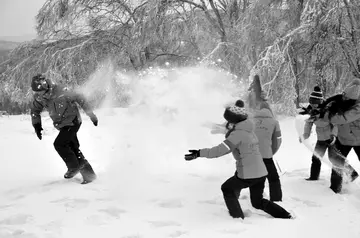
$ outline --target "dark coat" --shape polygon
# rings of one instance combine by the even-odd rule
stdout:
[[[60,85],[51,84],[49,90],[43,95],[36,93],[34,95],[33,101],[31,105],[31,117],[33,125],[37,124],[41,124],[41,118],[40,114],[45,108],[49,113],[50,117],[52,120],[55,128],[60,129],[66,126],[72,126],[76,123],[81,123],[81,117],[79,112],[78,105],[82,107],[87,115],[91,118],[91,117],[95,116],[90,106],[86,101],[84,97],[80,94],[69,90],[65,87]]]

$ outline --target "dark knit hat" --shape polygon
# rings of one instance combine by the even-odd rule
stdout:
[[[244,101],[243,101],[239,99],[239,100],[236,101],[235,106],[242,108],[243,108],[245,104],[244,105]]]
[[[229,123],[236,124],[247,119],[248,117],[248,115],[245,109],[246,108],[235,106],[237,105],[234,105],[226,108],[223,116]]]
[[[41,74],[38,74],[33,77],[32,76],[31,86],[32,90],[36,92],[47,90],[46,83],[45,85],[43,84],[47,81],[45,81],[45,77]]]
[[[321,104],[323,101],[324,100],[322,92],[319,86],[315,86],[313,92],[310,94],[309,101],[310,104]]]

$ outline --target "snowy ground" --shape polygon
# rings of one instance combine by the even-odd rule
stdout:
[[[276,158],[285,174],[281,178],[284,196],[282,206],[298,215],[295,220],[273,219],[263,212],[251,207],[248,190],[242,191],[240,201],[246,216],[245,221],[229,218],[219,186],[229,177],[233,175],[235,167],[233,158],[229,155],[212,160],[202,158],[189,162],[182,159],[187,149],[198,148],[215,145],[223,140],[222,136],[210,134],[208,128],[200,126],[207,121],[221,121],[222,111],[220,104],[227,100],[220,89],[213,87],[213,91],[179,85],[172,91],[173,82],[167,88],[160,81],[156,85],[165,87],[155,96],[148,93],[146,103],[127,109],[110,109],[98,110],[99,126],[95,128],[86,116],[79,134],[81,148],[100,178],[92,184],[79,185],[80,177],[69,180],[62,179],[66,168],[51,145],[57,134],[48,117],[43,116],[44,137],[40,142],[34,133],[29,116],[0,117],[0,182],[0,238],[63,238],[81,237],[132,238],[163,237],[196,238],[275,237],[279,238],[310,237],[360,237],[360,193],[359,184],[346,185],[343,194],[334,194],[329,188],[329,168],[324,164],[319,182],[309,182],[304,180],[308,175],[311,153],[298,142],[293,118],[281,118],[280,123],[283,135],[283,143]],[[360,163],[352,151],[349,160],[359,170]],[[158,103],[164,98],[168,107]],[[201,73],[192,80],[200,78]]]

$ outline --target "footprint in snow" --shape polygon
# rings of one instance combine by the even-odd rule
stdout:
[[[70,208],[76,208],[80,209],[85,208],[87,207],[90,201],[85,199],[71,199],[67,197],[64,198],[56,200],[50,201],[52,203],[63,204],[65,207]]]
[[[300,199],[295,197],[290,198],[295,201],[300,202],[310,207],[321,207],[321,205],[320,204],[313,201]]]
[[[46,192],[50,191],[54,189],[54,185],[60,186],[65,185],[73,184],[77,186],[78,184],[82,182],[82,179],[79,177],[73,177],[75,178],[67,179],[60,178],[57,180],[55,180],[44,184],[42,188],[41,192]]]
[[[298,176],[306,178],[307,174],[308,176],[308,171],[305,169],[296,169],[298,170],[294,170],[290,172],[288,172],[286,173],[287,177],[300,177]]]
[[[4,219],[0,221],[0,224],[7,225],[23,225],[28,223],[32,221],[33,219],[34,218],[30,215],[26,214],[17,214]]]
[[[168,236],[172,238],[180,237],[180,236],[188,234],[188,232],[184,231],[176,231],[172,233]]]
[[[128,212],[125,210],[114,207],[110,207],[103,209],[99,209],[98,211],[106,214],[115,218],[119,218],[121,214]]]
[[[148,221],[148,223],[149,223],[153,226],[158,228],[162,227],[175,226],[180,226],[182,225],[178,223],[173,221]]]
[[[179,208],[183,207],[183,205],[181,201],[182,200],[176,199],[171,199],[173,200],[162,201],[158,203],[158,207],[159,206],[163,208]]]
[[[219,205],[223,205],[223,202],[218,200],[219,199],[214,199],[210,200],[201,200],[197,202],[203,204]]]
[[[41,225],[38,227],[45,231],[52,232],[59,234],[60,234],[62,230],[63,222],[59,220],[56,220],[52,221],[48,223]]]
[[[14,230],[10,229],[1,229],[0,233],[0,237],[3,238],[37,238],[38,236],[31,233],[28,233],[23,230],[19,229]]]
[[[5,210],[14,206],[15,205],[1,205],[0,208],[0,210]]]
[[[103,215],[98,215],[94,214],[94,215],[87,216],[86,219],[86,223],[91,224],[89,225],[99,226],[106,225],[108,222],[109,218],[107,217],[101,216]]]

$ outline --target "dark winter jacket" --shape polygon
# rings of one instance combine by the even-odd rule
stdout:
[[[358,102],[352,107],[345,112],[343,113],[338,113],[329,118],[329,117],[328,113],[326,113],[323,119],[319,119],[322,120],[327,121],[333,124],[338,126],[338,138],[341,144],[345,145],[354,146],[360,146],[360,101],[356,101]]]
[[[70,91],[64,86],[54,84],[50,84],[49,90],[43,95],[36,93],[34,95],[33,101],[31,105],[31,117],[33,125],[37,124],[41,124],[41,117],[40,115],[44,108],[49,112],[50,118],[52,119],[54,127],[58,129],[67,126],[72,126],[76,123],[81,123],[81,117],[79,112],[78,105],[79,105],[83,108],[85,112],[90,118],[95,116],[91,109],[89,105],[81,94]]]
[[[302,108],[299,113],[301,115],[310,115],[310,119],[309,117],[305,122],[304,130],[303,135],[304,139],[308,139],[310,137],[313,125],[315,125],[316,129],[317,140],[321,141],[325,141],[330,139],[333,137],[331,136],[336,136],[338,132],[338,128],[334,125],[329,122],[329,120],[320,120],[317,118],[322,117],[323,117],[324,110],[328,110],[325,103],[316,108],[314,108],[310,105],[309,104],[307,108]],[[331,99],[327,99],[326,102],[330,102]]]
[[[246,119],[246,120],[236,124],[234,128],[229,131],[226,136],[226,140],[220,144],[214,147],[210,148],[200,149],[200,157],[215,158],[228,154],[232,152],[233,156],[236,161],[237,177],[244,179],[259,178],[267,175],[267,170],[263,161],[263,159],[259,149],[258,139],[254,132],[254,123],[250,119]]]

